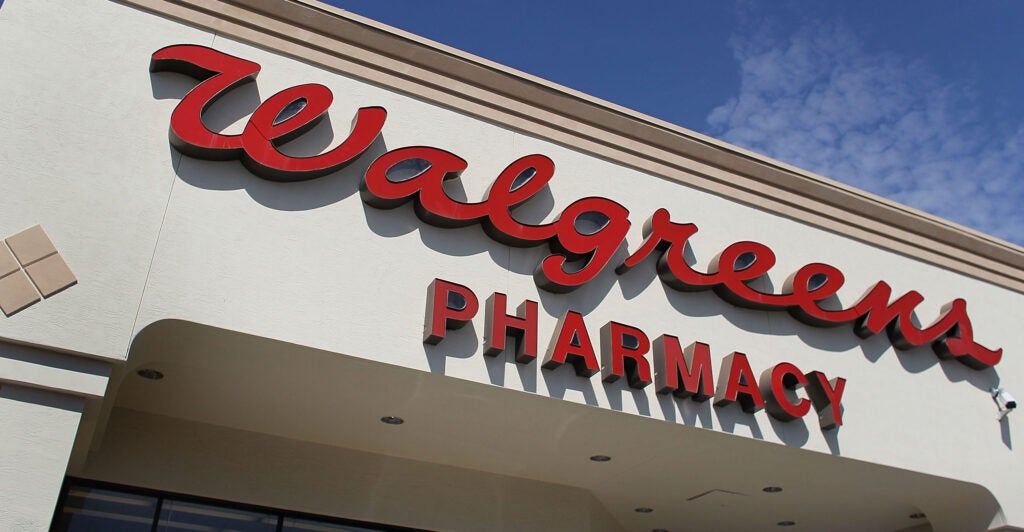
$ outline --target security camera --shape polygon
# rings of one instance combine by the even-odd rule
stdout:
[[[1017,404],[1011,394],[1002,388],[993,388],[991,391],[993,399],[996,403],[999,409],[1000,414],[999,418],[1002,419],[1008,413],[1016,408]]]

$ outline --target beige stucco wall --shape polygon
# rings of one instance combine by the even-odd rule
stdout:
[[[0,440],[0,529],[15,531],[47,530],[49,525],[68,461],[84,404],[82,399],[38,389],[0,383],[0,418],[3,424],[3,434]]]
[[[1015,392],[1024,373],[1024,343],[1011,311],[1021,305],[1021,294],[617,164],[402,94],[108,1],[38,2],[7,0],[0,15],[0,117],[0,164],[4,186],[0,202],[0,229],[5,235],[41,223],[76,275],[79,284],[14,316],[0,318],[0,338],[120,363],[137,333],[151,323],[177,318],[326,350],[650,417],[982,484],[1001,502],[1009,523],[1024,527],[1024,496],[1019,491],[1020,454],[1012,448],[1024,435],[1013,414],[1001,425],[987,389],[1000,384]],[[356,184],[370,156],[335,174],[306,183],[280,184],[257,179],[236,162],[209,162],[183,157],[167,145],[169,113],[194,82],[180,75],[148,73],[150,53],[177,42],[201,44],[262,64],[258,85],[225,97],[210,110],[209,121],[236,133],[257,101],[299,83],[323,83],[335,93],[330,122],[288,148],[306,154],[338,144],[358,106],[381,105],[390,111],[382,141],[387,149],[410,145],[435,145],[460,155],[471,163],[461,180],[467,198],[479,198],[503,167],[520,156],[541,152],[556,161],[549,196],[526,205],[523,216],[549,220],[566,205],[587,194],[609,197],[631,210],[630,250],[640,245],[642,221],[657,208],[668,207],[676,221],[692,221],[702,229],[690,242],[699,267],[733,241],[752,240],[770,245],[779,258],[770,280],[777,287],[802,264],[819,260],[839,267],[848,279],[839,299],[848,303],[881,278],[899,294],[915,288],[927,298],[917,311],[922,322],[932,321],[946,301],[966,297],[978,342],[1006,350],[998,368],[980,373],[953,362],[939,362],[927,347],[897,354],[883,335],[861,341],[848,329],[814,329],[781,314],[735,308],[710,293],[680,294],[662,286],[650,262],[621,277],[608,270],[588,286],[565,296],[540,292],[529,274],[546,253],[542,248],[512,249],[489,240],[478,227],[449,230],[423,225],[407,206],[393,211],[374,210],[359,201]],[[559,315],[568,308],[585,313],[593,336],[610,319],[638,327],[652,338],[665,333],[710,344],[715,363],[732,351],[745,352],[757,373],[781,361],[847,378],[845,425],[839,432],[821,432],[813,421],[779,424],[762,412],[749,417],[734,406],[719,410],[657,396],[651,387],[639,392],[593,380],[586,387],[569,370],[543,371],[536,365],[495,373],[481,356],[482,312],[469,330],[433,348],[421,344],[424,289],[435,276],[467,285],[482,299],[498,290],[516,304],[526,297],[541,302],[540,345],[546,345]]]

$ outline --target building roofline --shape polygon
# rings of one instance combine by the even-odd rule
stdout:
[[[303,61],[377,84],[673,181],[1003,287],[1024,293],[1024,248],[835,181],[669,123],[314,0],[114,0],[282,53]]]

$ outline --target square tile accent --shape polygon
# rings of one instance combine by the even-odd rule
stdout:
[[[0,277],[6,276],[20,269],[19,265],[7,247],[0,242]]]
[[[19,271],[6,276],[0,279],[0,308],[6,316],[10,316],[15,313],[31,305],[40,300],[39,296],[29,279],[24,272]]]
[[[67,264],[59,254],[54,254],[25,267],[25,270],[43,297],[48,297],[75,284],[77,280]]]
[[[43,229],[39,224],[12,236],[5,240],[22,266],[27,266],[32,263],[58,252]]]

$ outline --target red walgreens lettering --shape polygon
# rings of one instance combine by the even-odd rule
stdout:
[[[174,45],[159,50],[152,55],[150,72],[179,72],[202,81],[184,97],[172,114],[170,129],[171,144],[184,154],[208,160],[224,160],[239,159],[253,174],[276,181],[297,181],[323,176],[342,168],[364,152],[379,135],[386,117],[386,111],[380,107],[366,107],[358,111],[349,138],[330,151],[313,157],[291,157],[280,152],[277,147],[296,138],[314,127],[324,118],[333,100],[333,94],[327,87],[317,84],[304,84],[279,92],[264,102],[254,111],[240,135],[226,135],[212,131],[203,124],[202,115],[215,101],[234,89],[254,81],[260,70],[260,65],[206,47],[195,45]],[[292,104],[301,109],[290,115],[283,113]]]
[[[393,150],[382,155],[370,165],[360,186],[362,198],[369,205],[380,208],[393,208],[415,199],[415,211],[422,220],[433,225],[450,228],[480,223],[491,238],[511,246],[528,247],[548,243],[553,253],[541,262],[534,274],[537,284],[548,291],[567,292],[592,280],[604,269],[622,244],[630,226],[628,209],[613,201],[599,197],[589,197],[578,200],[566,207],[554,222],[534,226],[520,222],[512,216],[512,211],[539,193],[554,174],[554,162],[542,155],[528,155],[510,164],[496,179],[481,202],[461,202],[450,197],[443,187],[445,181],[456,178],[468,165],[463,159],[447,151],[430,147],[408,147]]]
[[[360,185],[362,199],[371,206],[388,209],[413,200],[416,214],[427,223],[442,227],[457,227],[480,223],[490,237],[507,245],[524,247],[547,244],[553,252],[537,266],[534,276],[539,287],[552,292],[568,292],[591,281],[605,269],[624,242],[631,223],[627,208],[605,197],[587,197],[571,203],[553,222],[536,225],[519,222],[512,214],[514,209],[537,195],[554,175],[554,162],[542,155],[529,155],[513,162],[498,176],[481,202],[464,202],[451,198],[442,187],[445,181],[457,178],[469,164],[455,154],[433,147],[407,147],[388,151],[372,163]],[[801,268],[788,279],[781,293],[763,293],[747,283],[768,273],[776,261],[771,248],[757,242],[737,242],[725,248],[706,273],[693,270],[682,255],[688,238],[697,232],[696,225],[672,222],[666,209],[658,209],[644,227],[645,242],[615,270],[620,274],[655,255],[662,282],[678,291],[712,290],[734,305],[765,310],[785,310],[803,322],[821,327],[852,323],[858,336],[866,337],[886,330],[895,348],[906,349],[929,344],[940,358],[957,360],[976,370],[993,366],[1001,360],[1002,349],[988,349],[975,342],[964,299],[957,299],[946,305],[941,316],[927,327],[916,327],[912,314],[924,297],[912,290],[890,303],[892,289],[880,280],[853,307],[837,310],[823,309],[819,303],[837,294],[844,283],[843,273],[828,264],[812,263]],[[235,88],[255,80],[260,65],[198,45],[174,45],[154,52],[149,70],[179,72],[197,79],[201,82],[183,98],[171,116],[170,141],[183,154],[210,160],[238,159],[255,175],[280,182],[310,179],[332,173],[359,157],[379,136],[387,116],[382,107],[359,108],[349,136],[338,147],[314,157],[292,157],[279,152],[278,147],[308,131],[324,118],[334,96],[328,88],[317,84],[303,84],[274,94],[255,110],[240,135],[226,135],[209,130],[201,117],[213,102]]]
[[[852,323],[858,336],[865,338],[885,330],[896,349],[906,349],[931,344],[934,352],[942,359],[955,359],[974,369],[980,370],[998,363],[1002,355],[1002,349],[991,350],[975,342],[973,338],[973,328],[963,299],[957,299],[946,305],[941,316],[929,326],[918,328],[913,321],[914,308],[925,298],[915,291],[908,292],[891,303],[892,287],[880,280],[851,307],[839,310],[826,310],[819,303],[835,296],[845,282],[842,272],[829,264],[814,263],[803,266],[784,283],[783,293],[762,293],[747,283],[766,274],[776,263],[775,254],[767,246],[754,242],[740,242],[730,245],[712,260],[707,273],[694,271],[684,256],[686,241],[698,231],[695,225],[672,222],[668,211],[659,208],[644,225],[645,241],[616,271],[623,273],[652,255],[656,255],[658,274],[665,284],[681,291],[713,290],[722,298],[737,306],[766,310],[786,310],[797,319],[813,326],[824,327]]]

